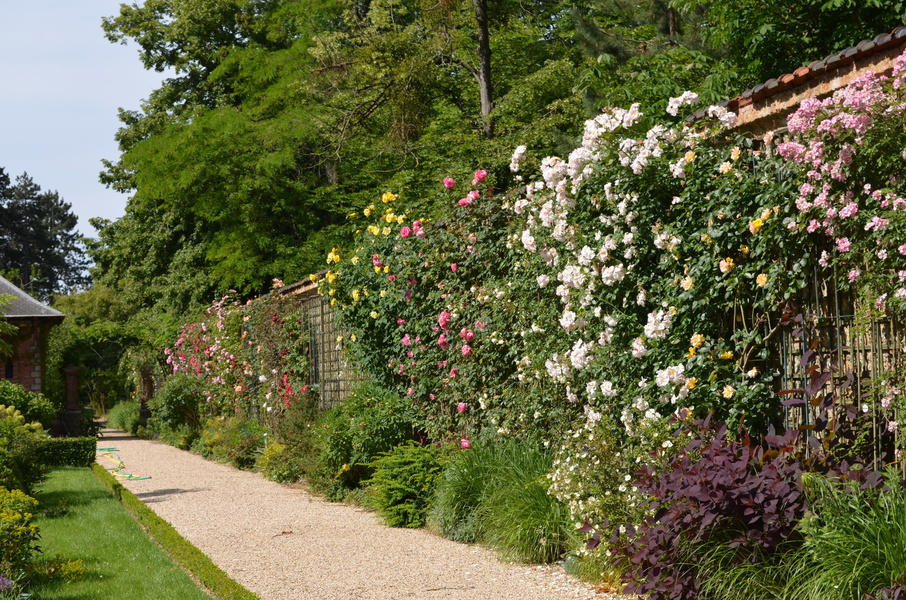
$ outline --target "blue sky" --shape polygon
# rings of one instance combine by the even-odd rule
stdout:
[[[118,151],[114,136],[118,128],[117,108],[138,110],[151,91],[158,86],[164,75],[143,69],[136,46],[113,44],[103,37],[101,18],[117,14],[121,2],[113,0],[30,0],[25,2],[5,2],[0,17],[0,164],[12,179],[26,171],[43,190],[56,190],[79,217],[79,230],[90,237],[96,233],[87,220],[95,216],[114,220],[124,213],[127,197],[104,187],[98,180],[102,159],[117,159]]]

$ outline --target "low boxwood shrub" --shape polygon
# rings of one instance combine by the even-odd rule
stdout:
[[[364,483],[369,486],[371,502],[387,525],[393,527],[409,527],[418,528],[425,526],[428,509],[435,492],[435,485],[442,471],[445,460],[444,453],[440,448],[433,445],[422,445],[410,440],[408,443],[394,448],[370,464],[374,471],[372,477]]]
[[[81,467],[89,466],[95,461],[97,444],[97,437],[73,437],[71,438],[51,438],[43,441],[39,447],[39,460],[50,467],[65,466]]]

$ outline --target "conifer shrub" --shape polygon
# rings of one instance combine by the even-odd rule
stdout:
[[[428,509],[435,492],[435,485],[443,469],[445,458],[443,450],[435,445],[422,445],[410,440],[408,443],[395,447],[370,464],[374,471],[372,477],[363,483],[369,486],[370,496],[374,506],[388,526],[418,528],[425,526]]]

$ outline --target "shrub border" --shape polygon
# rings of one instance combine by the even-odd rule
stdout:
[[[167,553],[170,557],[195,578],[218,600],[261,600],[258,596],[231,578],[196,547],[179,534],[174,527],[155,513],[111,475],[103,466],[94,463],[91,468],[95,476],[132,516]]]

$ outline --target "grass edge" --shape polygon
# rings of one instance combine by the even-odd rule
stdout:
[[[187,540],[170,524],[155,513],[98,463],[94,463],[91,467],[93,473],[108,491],[166,552],[171,558],[198,581],[218,600],[262,600],[258,596],[231,578],[196,547]]]

